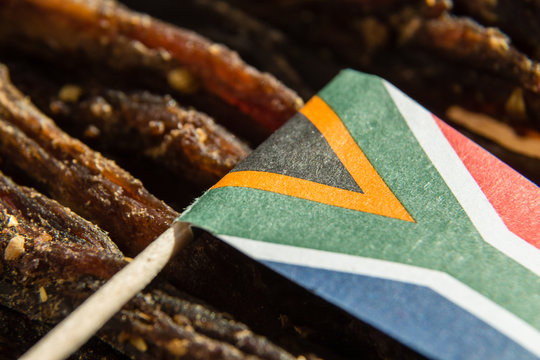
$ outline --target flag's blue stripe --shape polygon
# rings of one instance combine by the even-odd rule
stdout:
[[[429,357],[444,359],[536,359],[536,357],[518,344],[460,307],[428,288],[421,286],[379,278],[268,261],[262,262],[279,273],[291,279],[381,330],[419,352]]]

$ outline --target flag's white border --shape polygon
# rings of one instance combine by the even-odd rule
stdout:
[[[449,275],[442,272],[414,266],[382,260],[279,244],[258,241],[227,235],[216,235],[220,238],[239,250],[258,260],[269,261],[368,276],[403,282],[427,287],[438,293],[483,321],[539,357],[540,357],[540,333],[533,327],[518,317]]]
[[[525,241],[510,231],[500,217],[452,147],[436,123],[432,114],[419,105],[390,83],[382,81],[386,88],[419,143],[447,185],[461,205],[484,240],[497,249],[540,277],[540,250]]]

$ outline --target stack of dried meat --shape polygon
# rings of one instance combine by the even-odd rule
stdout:
[[[2,253],[0,287],[0,353],[4,359],[19,356],[169,226],[183,208],[248,154],[270,132],[278,127],[301,107],[302,99],[275,78],[244,63],[236,53],[189,30],[181,29],[109,0],[0,0],[0,249]],[[527,37],[539,24],[540,5],[536,3],[475,1],[456,1],[455,11],[449,1],[354,1],[284,0],[274,1],[164,0],[151,4],[145,1],[129,1],[130,5],[190,28],[231,46],[258,67],[274,74],[307,99],[342,67],[351,66],[384,76],[443,116],[475,112],[505,121],[524,134],[540,128],[540,74],[538,41]],[[261,359],[390,357],[417,358],[417,354],[332,306],[317,299],[204,233],[177,257],[150,286],[130,301],[74,358],[172,358]],[[490,144],[503,157],[539,181],[538,161]],[[471,15],[482,23],[498,26],[516,39],[514,44],[502,33],[459,15]],[[525,19],[520,25],[510,21],[508,7]],[[249,325],[234,321],[228,312]]]

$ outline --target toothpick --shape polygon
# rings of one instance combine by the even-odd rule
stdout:
[[[179,249],[183,248],[191,241],[193,236],[188,223],[180,222],[175,222],[172,226],[155,240],[130,263],[115,275],[96,292],[53,329],[19,359],[24,360],[61,360],[66,358],[88,341],[94,334],[138,292],[142,290],[163,268]]]

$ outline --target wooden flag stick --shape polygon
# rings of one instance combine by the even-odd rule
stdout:
[[[130,263],[116,274],[112,278],[45,336],[19,359],[24,360],[58,360],[65,359],[83,345],[93,335],[138,292],[142,290],[163,268],[179,249],[183,248],[192,240],[193,236],[189,224],[184,222],[175,222],[172,226],[155,240]]]

